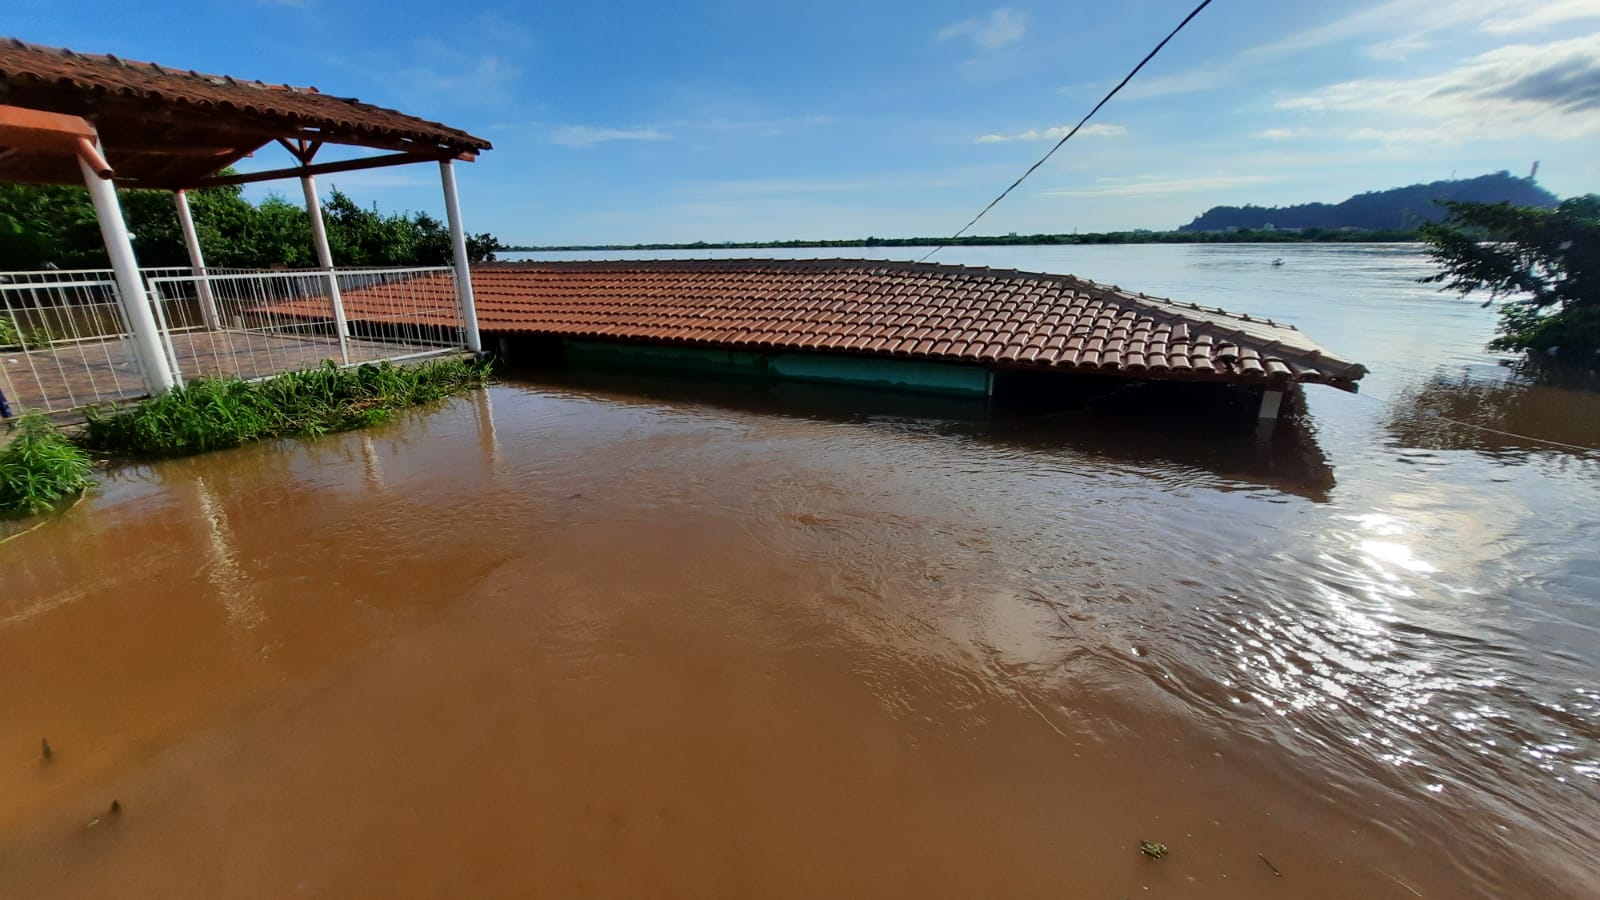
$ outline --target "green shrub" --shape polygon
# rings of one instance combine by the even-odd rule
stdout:
[[[19,349],[25,346],[35,349],[65,338],[60,334],[46,326],[39,326],[28,328],[21,327],[12,315],[0,310],[0,349]]]
[[[487,382],[489,365],[460,358],[400,367],[387,362],[340,369],[330,363],[316,369],[292,372],[253,383],[234,379],[197,379],[183,387],[135,405],[90,411],[84,442],[96,451],[133,456],[179,456],[238,446],[253,440],[281,436],[312,436],[387,422],[395,410],[439,400]]]
[[[17,433],[11,442],[0,448],[0,513],[34,514],[48,510],[63,500],[77,495],[94,484],[92,460],[82,449],[75,445],[40,413],[28,413],[19,418],[15,424]]]
[[[1420,281],[1439,284],[1464,296],[1483,291],[1491,304],[1500,301],[1500,324],[1490,349],[1503,350],[1563,351],[1586,359],[1600,348],[1600,194],[1569,198],[1553,210],[1496,203],[1451,202],[1447,220],[1419,229],[1429,255],[1442,270]]]

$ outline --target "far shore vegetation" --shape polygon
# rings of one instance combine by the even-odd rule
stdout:
[[[258,203],[249,202],[237,185],[193,190],[188,196],[208,268],[301,268],[317,266],[309,219],[303,206],[274,195]],[[0,270],[104,268],[109,265],[95,212],[85,188],[77,186],[0,184]],[[339,266],[412,266],[449,264],[453,255],[447,224],[425,213],[388,213],[360,205],[335,188],[323,199],[322,210],[334,263]],[[118,193],[140,265],[189,267],[190,262],[170,192],[128,189]],[[502,246],[492,234],[468,234],[467,253],[472,262],[491,261]]]
[[[1469,202],[1498,203],[1550,209],[1560,200],[1529,177],[1517,177],[1502,171],[1481,176],[1437,181],[1357,194],[1337,203],[1303,203],[1280,207],[1242,206],[1214,206],[1178,229],[967,236],[953,239],[944,236],[872,237],[847,239],[530,246],[508,246],[501,249],[523,252],[755,249],[1122,244],[1149,243],[1244,243],[1413,242],[1421,240],[1420,228],[1446,218],[1450,203]]]
[[[1415,242],[1421,239],[1416,229],[1370,231],[1358,229],[1320,229],[1290,230],[1273,228],[1210,232],[1160,231],[1137,230],[1131,231],[1041,234],[972,235],[956,238],[929,236],[895,238],[871,237],[852,239],[615,244],[506,246],[499,249],[514,252],[547,252],[754,249],[790,249],[890,247],[1071,245],[1231,243],[1327,243]]]

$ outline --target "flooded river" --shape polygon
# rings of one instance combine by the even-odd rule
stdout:
[[[1493,313],[1413,283],[1429,269],[1411,247],[960,248],[942,260],[1066,272],[1288,321],[1373,370],[1359,397],[1313,387],[1304,422],[1269,435],[1127,414],[1016,416],[871,394],[574,375],[526,375],[376,430],[119,469],[72,511],[0,546],[0,897],[736,897],[1587,897],[1600,877],[1600,451],[1600,392],[1520,381],[1483,350]],[[1161,860],[1140,855],[1141,839],[1167,845]]]

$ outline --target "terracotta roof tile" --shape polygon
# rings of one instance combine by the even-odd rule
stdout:
[[[481,328],[486,332],[588,335],[643,342],[672,341],[727,349],[798,350],[916,358],[1021,368],[1048,367],[1136,377],[1159,376],[1261,384],[1324,383],[1353,391],[1365,368],[1332,355],[1289,326],[1136,294],[1070,276],[999,271],[958,266],[857,260],[669,260],[490,264],[473,268]],[[439,277],[431,285],[412,283],[408,288],[436,296],[440,325],[453,321],[450,281]],[[376,315],[380,298],[355,289],[343,295],[350,319]]]

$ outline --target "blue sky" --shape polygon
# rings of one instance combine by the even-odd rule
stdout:
[[[466,224],[513,242],[566,243],[927,235],[953,232],[1037,157],[1191,8],[1190,0],[991,4],[940,0],[757,2],[414,3],[409,0],[236,0],[203,3],[0,0],[5,31],[25,40],[212,72],[309,86],[446,122],[491,139],[496,148],[460,170]],[[1600,190],[1600,0],[1393,0],[1347,3],[1217,0],[1094,121],[975,230],[988,233],[1178,227],[1213,204],[1333,201],[1364,190],[1506,169],[1522,175],[1539,159],[1541,183],[1562,196]],[[443,214],[435,168],[419,166],[325,177],[361,202]],[[245,167],[278,167],[288,158],[270,147]]]

